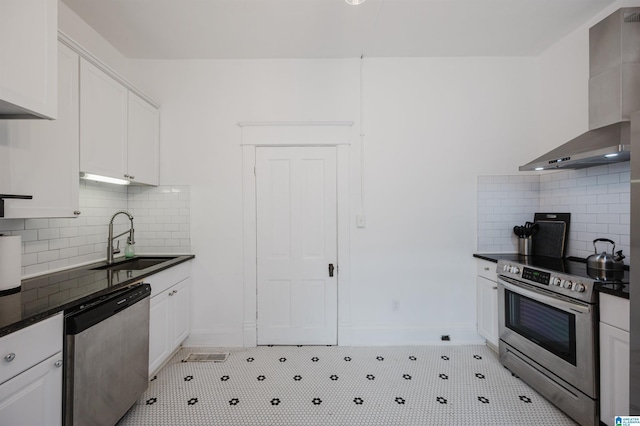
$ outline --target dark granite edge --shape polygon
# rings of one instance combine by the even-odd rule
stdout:
[[[475,253],[474,252],[473,257],[489,261],[496,263],[498,262],[498,259],[494,257],[490,257],[493,255],[489,254],[483,254]]]
[[[614,296],[626,299],[630,299],[630,294],[628,290],[628,286],[626,285],[627,291],[622,290],[613,288],[610,287],[613,285],[607,284],[596,284],[594,288],[597,292],[604,293]]]
[[[149,276],[190,260],[194,259],[196,255],[179,255],[175,258],[154,266],[144,269],[142,273],[132,278],[112,287],[98,291],[89,295],[55,307],[51,309],[35,314],[0,328],[0,338],[4,336],[34,324],[66,310],[86,302],[94,298],[105,295],[140,281]],[[75,267],[65,270],[65,272],[82,269],[90,269],[105,263],[103,262],[96,262],[96,263],[79,267]],[[145,255],[145,257],[149,256],[158,257],[176,257],[172,255]],[[36,278],[42,278],[56,273],[40,275]]]

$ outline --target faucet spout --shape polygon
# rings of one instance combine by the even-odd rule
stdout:
[[[125,211],[118,211],[112,215],[109,224],[108,236],[107,245],[107,257],[106,264],[112,264],[114,260],[114,253],[118,253],[121,251],[119,249],[113,250],[113,241],[117,238],[128,233],[129,234],[128,241],[131,245],[135,243],[134,238],[134,231],[133,216],[129,212]],[[113,223],[116,217],[121,214],[125,214],[130,220],[130,229],[119,234],[114,236],[113,233]]]

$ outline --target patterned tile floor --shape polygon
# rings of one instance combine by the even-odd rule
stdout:
[[[201,348],[183,348],[159,373],[141,398],[120,422],[119,426],[236,425],[258,426],[365,425],[576,425],[573,421],[500,365],[496,354],[485,346],[337,347],[309,346],[275,346],[269,347],[223,349]],[[190,352],[231,352],[224,363],[181,362]]]

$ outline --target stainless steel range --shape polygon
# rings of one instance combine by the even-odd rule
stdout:
[[[599,425],[598,334],[597,293],[593,290],[597,280],[589,276],[585,263],[576,260],[551,258],[539,256],[522,256],[518,261],[500,260],[498,264],[499,332],[499,351],[501,363],[512,372],[582,425]],[[623,283],[628,274],[617,281]]]

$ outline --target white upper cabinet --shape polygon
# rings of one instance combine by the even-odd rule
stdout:
[[[116,178],[124,179],[127,172],[127,119],[128,89],[122,85],[99,68],[84,59],[81,59],[80,76],[80,97],[81,101],[80,126],[80,171]]]
[[[81,112],[80,117],[80,171],[109,177],[129,180],[133,183],[152,185],[158,185],[159,117],[158,110],[101,69],[81,58],[80,85]]]
[[[57,25],[57,0],[0,0],[0,118],[48,118],[55,119],[57,115],[56,63]]]
[[[58,55],[58,85],[58,120],[0,120],[0,193],[34,196],[31,200],[10,199],[5,201],[5,218],[75,217],[78,213],[79,199],[78,156],[79,144],[79,95],[78,91],[79,77],[79,55],[60,42],[57,49]]]
[[[129,92],[128,103],[128,160],[127,167],[130,180],[151,185],[158,185],[159,145],[159,128],[160,118],[158,109],[154,107],[132,92]]]

